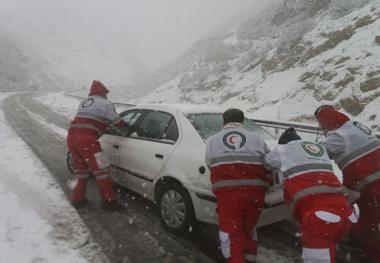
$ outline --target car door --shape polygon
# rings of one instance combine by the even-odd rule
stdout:
[[[128,139],[121,142],[120,149],[121,167],[128,175],[128,183],[127,187],[141,194],[151,194],[153,190],[153,183],[159,174],[170,155],[176,146],[179,136],[178,126],[175,117],[167,112],[157,111],[148,111],[139,122],[128,134]]]
[[[120,156],[120,145],[122,145],[124,140],[128,140],[128,132],[132,130],[134,126],[138,121],[144,114],[144,111],[139,109],[135,109],[133,110],[128,110],[121,113],[120,116],[123,118],[124,122],[128,124],[126,127],[111,127],[107,129],[106,134],[102,137],[101,142],[103,148],[110,160],[111,164],[113,167],[113,175],[115,180],[122,184],[127,184],[124,181],[125,177],[124,174],[120,168],[120,163],[122,162]]]

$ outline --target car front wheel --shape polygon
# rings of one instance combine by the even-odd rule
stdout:
[[[170,184],[164,186],[161,190],[159,196],[159,206],[161,219],[165,227],[172,232],[177,233],[183,233],[187,231],[191,231],[191,228],[194,222],[194,211],[191,199],[189,194],[186,189],[179,184]]]

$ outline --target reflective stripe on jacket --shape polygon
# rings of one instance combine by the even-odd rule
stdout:
[[[213,185],[213,191],[222,191],[234,189],[241,187],[268,187],[271,181],[268,179],[269,173],[264,167],[262,163],[264,156],[269,150],[263,139],[257,135],[249,131],[245,130],[241,124],[232,123],[225,126],[223,130],[209,138],[207,142],[206,162],[211,172],[211,181]]]
[[[298,209],[302,207],[306,197],[316,197],[322,194],[345,194],[345,189],[334,174],[330,159],[329,158],[326,147],[320,144],[299,140],[292,141],[285,145],[280,145],[274,150],[265,156],[265,163],[269,169],[280,171],[283,176],[283,182],[285,199],[295,214]]]
[[[116,113],[115,109],[114,104],[105,98],[100,96],[89,96],[84,100],[80,103],[75,119],[71,123],[70,128],[87,129],[94,130],[98,135],[100,137],[111,123],[117,122],[121,117]]]

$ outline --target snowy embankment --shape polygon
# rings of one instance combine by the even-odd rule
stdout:
[[[58,92],[56,93],[49,93],[45,95],[37,97],[36,98],[38,101],[53,109],[57,113],[68,118],[68,119],[72,119],[75,115],[76,112],[79,105],[79,100],[76,98],[68,96],[65,96],[64,92]]]
[[[75,115],[79,105],[80,100],[80,96],[86,97],[87,96],[82,94],[78,95],[76,94],[74,95],[79,97],[66,96],[64,92],[56,92],[54,93],[49,93],[45,95],[36,97],[38,101],[51,108],[58,114],[66,117],[71,120]],[[129,108],[128,106],[116,105],[116,109],[119,113]],[[111,101],[121,103],[125,103],[127,104],[131,101],[127,100],[113,100],[111,97]],[[110,93],[114,92],[112,89]]]
[[[63,192],[47,170],[22,140],[10,128],[2,112],[0,112],[0,131],[2,138],[0,145],[0,164],[1,168],[0,185],[0,248],[1,262],[13,263],[34,262],[77,263],[94,262],[108,262],[96,243],[92,241],[88,230],[73,207],[72,208]],[[11,94],[0,94],[0,102],[4,99]]]

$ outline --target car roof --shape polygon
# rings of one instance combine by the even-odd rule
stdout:
[[[215,106],[202,105],[192,104],[140,104],[135,106],[132,108],[141,109],[146,109],[160,111],[177,112],[181,112],[185,114],[190,114],[211,113],[223,113],[224,110],[222,108]]]

